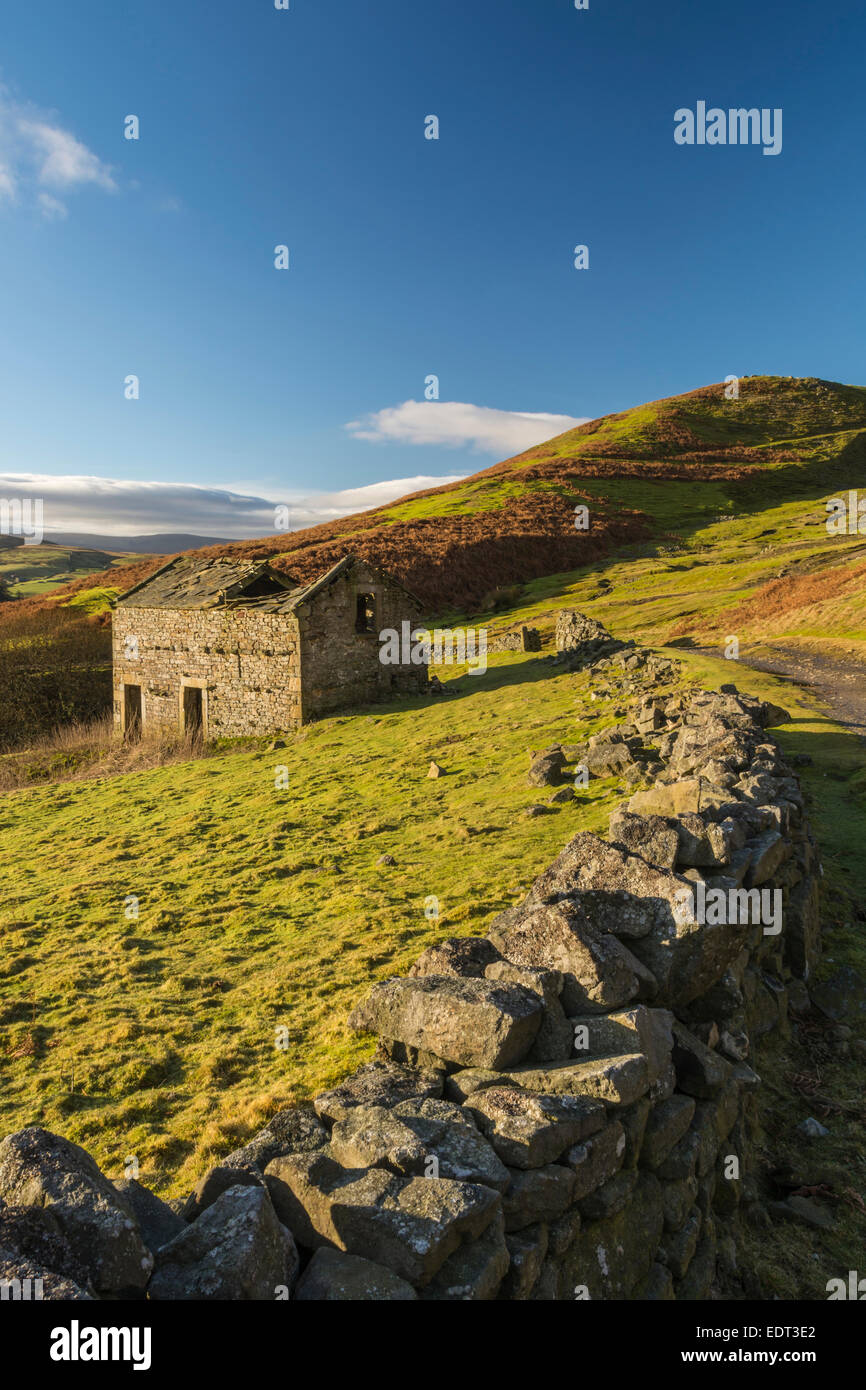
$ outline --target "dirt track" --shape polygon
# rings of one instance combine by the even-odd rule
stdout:
[[[866,739],[866,665],[852,657],[846,658],[826,653],[809,652],[777,643],[770,643],[761,648],[762,655],[740,654],[740,662],[756,669],[785,677],[815,692],[826,704],[834,719],[841,725]]]

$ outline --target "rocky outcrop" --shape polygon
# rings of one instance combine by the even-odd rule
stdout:
[[[654,782],[626,799],[611,817],[609,839],[578,832],[516,904],[490,923],[485,937],[447,939],[427,949],[406,976],[377,982],[350,1016],[350,1027],[380,1035],[377,1058],[310,1104],[286,1111],[204,1176],[179,1213],[134,1181],[111,1184],[81,1149],[40,1129],[24,1130],[0,1143],[0,1279],[42,1278],[46,1298],[149,1296],[156,1299],[435,1300],[705,1299],[732,1277],[731,1243],[756,1196],[753,1163],[759,1066],[755,1046],[771,1029],[785,1029],[788,992],[799,999],[820,951],[818,859],[796,777],[766,731],[784,712],[728,689],[638,699],[624,725],[589,743],[610,776],[639,750]],[[596,629],[570,614],[562,640],[602,641]],[[540,756],[554,778],[575,751],[556,748]]]

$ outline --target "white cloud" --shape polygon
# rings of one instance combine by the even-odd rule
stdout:
[[[9,199],[14,200],[16,190],[14,177],[8,165],[0,162],[0,198],[4,197]]]
[[[44,192],[39,194],[37,201],[44,217],[50,220],[61,220],[67,217],[67,210],[64,204],[52,195]]]
[[[458,402],[422,401],[408,400],[397,406],[386,408],[349,423],[344,427],[356,438],[379,442],[394,442],[451,447],[469,447],[476,452],[488,453],[503,458],[516,454],[578,426],[591,417],[574,417],[549,413],[513,412]]]
[[[288,506],[290,530],[297,530],[379,506],[413,492],[457,481],[459,476],[410,478],[384,481],[353,489],[305,493],[297,489],[280,490],[269,487],[264,496],[179,483],[124,481],[98,477],[0,473],[0,500],[42,499],[45,538],[50,540],[53,534],[69,532],[129,536],[159,532],[184,532],[235,539],[264,537],[276,533],[275,508]]]
[[[108,169],[95,154],[69,132],[43,121],[18,119],[17,129],[36,156],[39,182],[49,187],[69,188],[79,184],[93,183],[113,191],[117,187]]]
[[[0,87],[0,199],[26,206],[35,206],[48,220],[66,217],[66,206],[56,194],[68,194],[90,184],[112,192],[116,186],[110,167],[51,115],[14,99],[5,88]]]

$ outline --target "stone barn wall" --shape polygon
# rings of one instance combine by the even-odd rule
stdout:
[[[363,563],[359,562],[297,609],[301,637],[304,720],[352,705],[368,703],[400,694],[417,694],[426,691],[428,676],[426,664],[384,665],[379,661],[379,632],[388,628],[400,633],[402,622],[418,623],[418,608],[402,590],[375,576]],[[370,592],[376,596],[375,631],[365,635],[355,632],[357,595]]]
[[[114,718],[117,729],[123,729],[124,683],[141,685],[144,729],[178,730],[181,726],[181,693],[184,682],[202,685],[206,738],[258,735],[292,729],[301,723],[301,672],[298,622],[292,615],[264,612],[244,607],[211,609],[206,611],[134,608],[121,605],[113,613]]]

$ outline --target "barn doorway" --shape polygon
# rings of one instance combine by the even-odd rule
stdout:
[[[124,684],[124,731],[128,740],[136,740],[141,737],[142,721],[142,698],[140,685]]]
[[[201,687],[185,686],[183,692],[183,732],[188,738],[196,740],[201,738],[203,727],[203,693]]]

